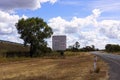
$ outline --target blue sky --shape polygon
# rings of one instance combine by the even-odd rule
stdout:
[[[120,42],[120,0],[23,0],[3,0],[5,1],[0,1],[0,39],[5,40],[7,40],[15,42],[23,42],[19,37],[20,35],[18,34],[16,29],[15,26],[14,26],[17,21],[22,18],[37,17],[43,18],[48,24],[50,26],[51,26],[54,32],[54,35],[66,35],[67,37],[67,46],[72,45],[77,41],[79,41],[81,45],[81,47],[88,45],[95,45],[95,47],[103,49],[105,45],[110,43],[113,44],[119,44]],[[49,46],[51,46],[51,39],[46,40],[48,41]]]
[[[99,9],[103,11],[104,12],[100,15],[103,17],[111,19],[119,19],[118,16],[120,17],[119,14],[120,1],[118,0],[115,1],[111,0],[105,0],[107,1],[101,0],[59,0],[57,1],[53,4],[52,4],[48,2],[41,4],[41,8],[34,10],[26,9],[28,10],[24,9],[20,9],[16,10],[16,12],[18,15],[22,15],[24,14],[29,17],[34,17],[32,16],[38,17],[38,16],[43,18],[47,20],[52,18],[55,17],[60,16],[64,18],[69,20],[70,19],[74,16],[81,17],[85,17],[91,14],[93,9]],[[115,5],[115,9],[114,7]],[[111,5],[112,4],[114,5]]]

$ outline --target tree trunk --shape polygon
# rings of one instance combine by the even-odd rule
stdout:
[[[31,42],[30,49],[30,56],[32,59],[33,55],[33,46]]]

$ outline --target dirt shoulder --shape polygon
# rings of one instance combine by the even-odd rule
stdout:
[[[58,58],[53,59],[49,58],[40,58],[27,60],[14,62],[10,63],[4,63],[0,64],[0,80],[108,80],[108,68],[106,63],[105,63],[100,59],[98,59],[97,64],[100,69],[100,72],[98,73],[94,73],[93,70],[93,58],[94,56],[88,53],[72,53],[66,52],[67,56],[63,59],[64,58]],[[68,56],[68,54],[75,54],[77,55]]]

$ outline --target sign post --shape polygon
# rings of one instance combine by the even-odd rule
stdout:
[[[64,56],[64,52],[66,49],[66,36],[64,35],[55,35],[57,36],[53,36],[52,39],[52,49],[55,51],[60,51],[61,56]]]
[[[93,63],[94,67],[94,73],[96,71],[97,67],[97,56],[94,56],[94,65]]]

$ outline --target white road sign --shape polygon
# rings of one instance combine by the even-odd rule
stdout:
[[[53,36],[52,39],[52,46],[53,50],[57,51],[58,50],[66,50],[66,36],[64,35],[56,35],[58,36]]]

